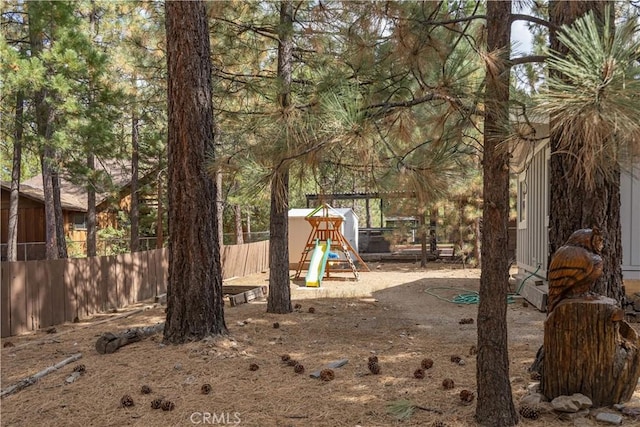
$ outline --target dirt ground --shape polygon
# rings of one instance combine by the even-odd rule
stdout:
[[[419,425],[474,426],[475,401],[464,405],[459,398],[461,390],[476,391],[476,359],[469,351],[476,343],[476,305],[471,298],[452,304],[451,299],[478,291],[480,271],[449,264],[432,264],[425,271],[414,264],[370,264],[372,271],[360,273],[360,281],[347,280],[353,275],[341,274],[334,280],[325,280],[320,288],[304,288],[302,282],[292,282],[292,301],[302,307],[288,315],[266,314],[265,300],[224,308],[230,335],[179,346],[163,345],[160,334],[122,348],[112,355],[98,355],[93,346],[103,332],[114,332],[164,321],[164,307],[150,303],[99,316],[85,322],[58,326],[55,333],[40,332],[1,340],[1,389],[79,352],[83,357],[46,376],[35,384],[1,400],[1,426],[168,426],[215,425],[270,426],[410,426]],[[510,376],[516,406],[531,381],[527,370],[542,342],[544,314],[517,298],[508,305]],[[325,382],[308,375],[339,359],[349,359],[347,364],[334,370],[335,380]],[[405,401],[405,407],[422,406],[436,411],[416,409],[410,417],[401,421],[389,413],[389,404]],[[543,412],[537,421],[521,420],[524,426],[574,425],[572,421],[562,421],[553,413]],[[267,285],[266,273],[233,280],[227,284]],[[424,379],[415,379],[413,374],[425,357],[434,361]],[[174,410],[151,409],[152,400],[160,398],[174,402]],[[304,366],[306,372],[298,374],[280,358],[286,354]],[[369,374],[368,357],[377,354],[381,371],[378,375]],[[71,384],[64,382],[80,364],[86,372]],[[455,387],[446,391],[441,384],[446,377],[452,379]],[[129,394],[135,405],[123,408],[121,398]],[[631,403],[640,407],[640,387]],[[623,425],[640,425],[638,421],[625,418]],[[209,395],[201,392],[204,384],[212,386]],[[458,355],[464,362],[452,363],[451,356]],[[140,391],[144,384],[152,390],[148,395]],[[474,323],[459,323],[471,317]],[[250,370],[250,364],[257,364],[258,370]]]

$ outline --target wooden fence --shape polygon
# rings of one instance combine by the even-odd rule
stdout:
[[[97,313],[119,308],[145,300],[166,292],[168,265],[168,250],[165,248],[123,255],[41,261],[0,262],[0,331],[2,338],[71,321],[84,319]],[[268,240],[249,244],[224,246],[222,254],[223,278],[238,277],[268,270]]]

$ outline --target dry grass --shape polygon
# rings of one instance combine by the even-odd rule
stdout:
[[[164,346],[159,335],[122,348],[115,354],[99,355],[93,347],[100,334],[164,321],[164,307],[157,306],[125,318],[92,326],[105,315],[86,323],[61,325],[56,334],[37,334],[8,338],[16,347],[2,348],[2,388],[80,351],[83,358],[52,373],[34,385],[2,400],[2,426],[46,425],[51,426],[179,426],[236,422],[248,426],[352,426],[429,425],[438,419],[450,426],[472,426],[475,403],[463,404],[458,396],[463,388],[475,392],[475,357],[468,352],[476,340],[476,324],[459,324],[462,318],[475,318],[476,305],[455,305],[438,299],[424,292],[429,287],[448,287],[438,292],[447,299],[467,289],[478,289],[478,270],[446,269],[421,270],[410,264],[387,266],[362,274],[360,282],[324,281],[322,289],[302,289],[293,284],[293,299],[303,307],[288,315],[266,314],[264,301],[225,309],[230,335],[180,346]],[[542,339],[543,313],[515,302],[509,309],[511,374],[515,400],[524,395],[529,381],[527,370]],[[403,399],[423,407],[441,410],[443,414],[417,409],[402,422],[388,413],[388,406]],[[344,357],[350,362],[335,371],[335,380],[326,382],[309,377],[310,373]],[[545,414],[537,421],[523,421],[522,426],[552,426],[563,424],[552,414]],[[153,410],[150,402],[157,397],[175,402],[174,411]],[[422,380],[412,376],[424,357],[435,361]],[[71,385],[64,382],[77,364],[84,364],[87,372]],[[285,353],[305,366],[305,374],[298,374],[280,358]],[[382,373],[373,376],[367,367],[369,355],[377,354]],[[267,276],[258,275],[233,282],[263,284]],[[132,395],[135,405],[126,409],[119,405],[124,394]],[[444,378],[454,379],[455,387],[446,391],[441,385]],[[466,362],[462,366],[451,362],[451,355],[458,355]],[[201,394],[202,384],[211,384],[211,394]],[[141,394],[143,384],[153,389],[150,394]],[[254,362],[260,368],[252,372],[248,367]],[[207,412],[213,417],[202,419]]]

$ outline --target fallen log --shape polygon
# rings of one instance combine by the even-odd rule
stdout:
[[[45,376],[68,364],[78,360],[82,357],[82,353],[77,353],[63,360],[52,366],[50,366],[43,370],[33,375],[28,377],[21,380],[17,383],[8,387],[0,392],[0,398],[4,397],[11,394],[15,393],[35,383],[40,379]]]
[[[112,317],[94,322],[84,324],[78,327],[73,327],[61,332],[59,332],[54,336],[58,337],[66,334],[98,325],[109,322],[123,319],[125,318],[142,312],[151,307],[149,306],[147,307],[138,309],[131,311],[125,312]],[[19,345],[16,345],[12,351],[16,351],[28,346],[36,344],[39,345],[51,342],[56,342],[49,336],[39,340],[29,341]]]
[[[164,329],[164,323],[160,323],[155,325],[136,328],[132,328],[118,334],[108,332],[101,335],[96,342],[95,347],[97,352],[101,354],[111,354],[118,350],[119,348],[132,343],[137,342],[149,336],[156,334]]]

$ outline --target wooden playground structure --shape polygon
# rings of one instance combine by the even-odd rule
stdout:
[[[370,271],[367,265],[343,234],[341,228],[344,219],[339,213],[332,214],[332,208],[327,204],[323,204],[306,216],[305,220],[309,222],[312,228],[301,256],[294,279],[299,279],[304,268],[308,265],[306,278],[307,286],[320,286],[323,277],[330,278],[331,273],[346,272],[352,272],[355,280],[359,280],[358,268],[355,263],[354,258],[357,260],[362,271]],[[329,255],[342,253],[345,258],[333,258]],[[322,216],[315,216],[321,210]],[[342,267],[344,263],[348,264],[348,268]]]

